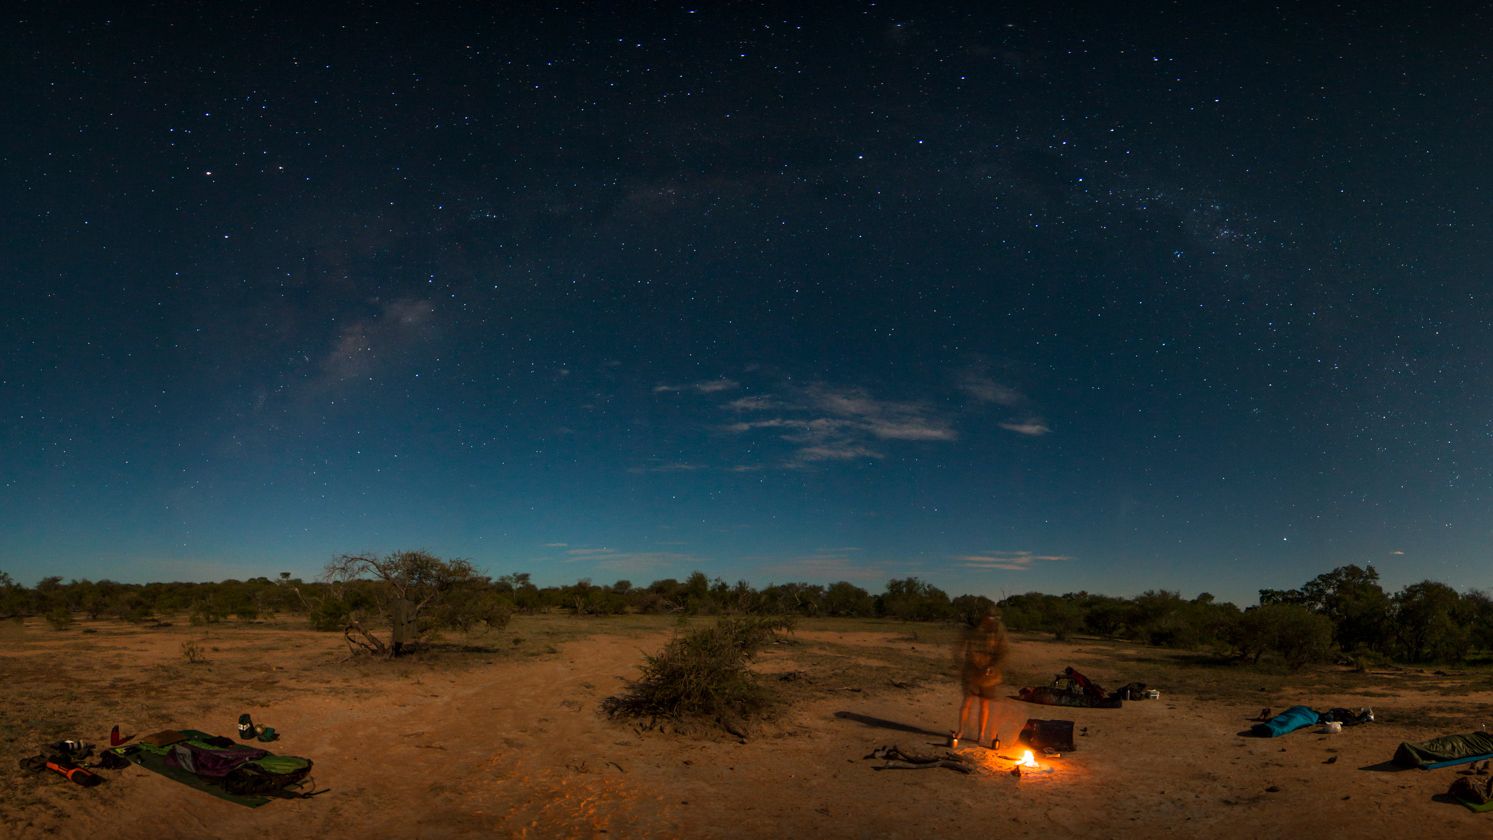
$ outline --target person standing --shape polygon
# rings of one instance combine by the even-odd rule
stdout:
[[[963,736],[966,723],[978,699],[979,705],[977,743],[993,748],[998,742],[998,726],[990,741],[986,740],[990,714],[990,702],[996,698],[1004,679],[1003,675],[1004,663],[1009,653],[1007,635],[998,611],[992,607],[981,618],[977,624],[966,629],[961,647],[961,676],[964,695],[956,729],[950,734],[954,744]]]

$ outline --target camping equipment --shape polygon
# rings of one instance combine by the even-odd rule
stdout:
[[[1266,721],[1251,726],[1250,733],[1257,737],[1277,737],[1304,727],[1315,725],[1321,721],[1321,714],[1305,706],[1294,706]]]
[[[55,757],[46,761],[46,768],[62,775],[70,781],[85,787],[90,787],[101,783],[102,779],[91,771],[68,760]]]
[[[1076,750],[1073,738],[1073,721],[1057,720],[1027,719],[1018,736],[1018,741],[1040,750],[1044,748],[1064,752]]]
[[[117,747],[126,743],[134,737],[133,735],[129,736],[121,736],[120,730],[118,725],[114,725],[111,730],[110,739],[110,743],[112,747]]]
[[[243,763],[267,755],[266,751],[234,745],[229,739],[212,737],[194,738],[173,744],[165,757],[165,764],[180,768],[200,776],[215,778],[224,777]]]
[[[1392,760],[1395,764],[1427,770],[1467,763],[1493,758],[1493,734],[1479,731],[1460,735],[1447,735],[1417,743],[1403,742],[1398,747]]]
[[[1104,689],[1070,666],[1054,677],[1051,686],[1045,686],[1021,688],[1018,693],[1019,699],[1039,704],[1097,708],[1118,708],[1122,705],[1124,697],[1133,687],[1140,686],[1139,691],[1144,691],[1144,685],[1132,683],[1122,692],[1106,693]]]
[[[93,745],[72,739],[68,739],[51,744],[51,748],[62,754],[79,758],[84,758],[91,754],[93,750]]]
[[[279,736],[275,729],[272,727],[260,724],[255,726],[255,735],[257,739],[262,742],[271,742],[277,740]]]
[[[1335,707],[1321,714],[1321,722],[1326,723],[1337,722],[1344,726],[1354,726],[1375,721],[1373,710],[1367,707],[1359,709],[1356,713],[1349,709],[1340,707]]]
[[[257,735],[256,728],[249,713],[244,713],[239,716],[238,723],[238,735],[241,740],[253,740]]]
[[[164,730],[144,737],[140,739],[140,744],[150,746],[162,748],[186,739],[188,735],[182,731],[174,730]]]
[[[217,797],[249,807],[259,807],[274,798],[299,798],[315,795],[310,791],[303,791],[312,768],[311,760],[293,756],[280,756],[197,730],[170,730],[170,736],[181,736],[174,740],[152,736],[142,739],[139,744],[120,747],[112,751],[147,769]],[[169,744],[154,744],[151,740],[172,740]]]
[[[1475,812],[1482,812],[1493,811],[1493,778],[1485,777],[1477,779],[1467,776],[1463,776],[1453,781],[1447,793],[1459,802]]]
[[[102,779],[88,769],[77,764],[67,755],[55,752],[39,754],[20,760],[19,766],[34,773],[50,770],[63,776],[70,781],[85,787],[91,787],[101,783]]]
[[[248,761],[236,768],[224,778],[224,786],[232,793],[243,795],[281,795],[286,789],[296,787],[309,776],[312,766],[311,760],[294,756],[267,755]]]

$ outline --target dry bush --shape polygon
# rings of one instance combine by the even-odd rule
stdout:
[[[181,648],[181,652],[184,659],[190,664],[201,664],[207,661],[204,650],[196,641],[189,640],[182,643]]]
[[[748,666],[759,651],[793,626],[787,617],[732,617],[720,619],[716,624],[677,635],[656,655],[646,655],[641,678],[630,684],[624,693],[604,699],[602,709],[611,717],[715,720],[729,731],[736,731],[736,722],[762,714],[771,707],[774,697]]]

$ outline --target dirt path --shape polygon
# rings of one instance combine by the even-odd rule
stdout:
[[[557,654],[492,662],[454,672],[400,666],[345,685],[331,679],[287,692],[304,675],[292,674],[253,708],[285,735],[276,750],[315,758],[317,779],[332,792],[307,801],[278,801],[254,810],[223,802],[132,766],[93,791],[29,777],[34,806],[7,800],[3,813],[10,836],[145,838],[185,836],[438,837],[786,837],[1052,836],[1065,831],[1093,836],[1276,837],[1288,831],[1320,836],[1471,836],[1488,830],[1490,817],[1432,800],[1455,778],[1455,770],[1380,772],[1362,769],[1385,760],[1410,730],[1387,721],[1330,736],[1301,731],[1272,741],[1242,738],[1245,710],[1165,692],[1161,700],[1131,703],[1118,710],[1059,709],[1002,701],[996,713],[1006,744],[1027,717],[1067,717],[1083,730],[1076,752],[1048,762],[1051,771],[1009,776],[1011,750],[963,749],[986,769],[969,777],[944,770],[878,770],[865,756],[876,746],[894,744],[921,751],[939,748],[959,701],[952,679],[811,693],[779,725],[744,742],[639,731],[599,716],[596,704],[634,674],[640,651],[659,648],[668,634],[659,631],[625,636],[603,635],[559,644]],[[764,669],[816,671],[818,641],[863,649],[871,662],[891,643],[891,634],[802,634],[805,644],[769,655]],[[178,724],[230,732],[243,698],[216,699],[210,694]],[[1053,673],[1074,650],[1061,645],[1018,646],[1016,666]],[[93,650],[99,662],[169,656],[131,637]],[[32,644],[0,657],[0,665],[18,667],[50,651]],[[1358,705],[1349,697],[1302,697],[1309,706]],[[1123,675],[1094,673],[1103,682]],[[217,656],[233,656],[226,641]]]

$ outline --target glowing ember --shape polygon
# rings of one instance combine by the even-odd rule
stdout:
[[[1018,763],[1019,766],[1032,767],[1036,767],[1037,763],[1031,750],[1026,750],[1023,754],[1022,758]]]

